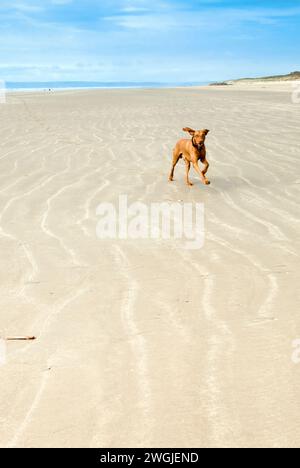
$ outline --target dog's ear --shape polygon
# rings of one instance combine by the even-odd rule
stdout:
[[[196,131],[188,127],[184,127],[186,128],[183,128],[183,131],[188,133],[192,136],[194,136],[195,132]]]
[[[206,135],[211,131],[207,129],[206,129],[204,131]]]

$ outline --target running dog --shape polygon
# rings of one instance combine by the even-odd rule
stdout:
[[[169,178],[170,182],[174,180],[174,171],[177,164],[179,160],[183,158],[185,162],[186,166],[186,182],[188,186],[193,186],[189,179],[189,175],[191,164],[192,164],[194,168],[201,178],[201,182],[205,185],[209,185],[210,181],[205,177],[209,167],[209,164],[206,158],[206,152],[205,141],[206,137],[209,132],[210,131],[206,129],[197,131],[187,127],[183,129],[183,131],[189,133],[192,138],[191,140],[187,139],[182,139],[177,143],[175,148],[173,152],[173,160],[171,172]],[[198,165],[199,159],[204,166],[204,170],[203,168],[202,172]]]

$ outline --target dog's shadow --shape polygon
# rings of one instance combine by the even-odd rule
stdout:
[[[251,178],[247,178],[249,183],[239,176],[212,176],[210,180],[211,180],[211,187],[221,191],[228,192],[233,192],[237,190],[245,189],[258,190],[262,188],[272,187],[274,185],[271,180],[269,184],[265,179],[261,180],[254,176]]]

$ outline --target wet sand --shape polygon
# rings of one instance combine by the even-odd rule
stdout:
[[[300,337],[299,246],[300,143],[299,132],[300,105],[292,104],[290,90],[227,89],[113,90],[10,94],[5,105],[0,105],[1,150],[0,155],[0,336],[36,335],[36,342],[7,342],[7,364],[0,367],[0,447],[297,447],[300,439],[300,366],[292,361],[292,342]],[[166,201],[200,202],[205,204],[205,248],[195,251],[182,249],[170,241],[101,241],[96,237],[97,207],[102,202],[117,202],[120,194],[127,194],[130,200],[148,203]],[[192,171],[193,189],[184,185],[184,163],[178,166],[173,184],[168,182],[173,145],[182,135],[182,126],[211,129],[207,142],[211,186],[204,187]]]

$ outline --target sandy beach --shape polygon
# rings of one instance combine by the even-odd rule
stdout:
[[[33,342],[7,342],[6,362],[0,368],[0,447],[298,447],[300,438],[300,365],[293,358],[293,342],[300,338],[299,246],[300,145],[299,136],[300,104],[292,104],[291,84],[283,83],[279,88],[245,86],[154,90],[110,90],[10,93],[5,104],[0,104],[0,130],[1,134],[0,171],[0,337],[33,335],[38,338]],[[171,241],[120,240],[102,241],[96,236],[97,206],[104,202],[115,203],[123,193],[133,202],[182,202],[203,203],[205,207],[205,247],[194,251],[180,248]],[[211,129],[207,141],[211,186],[203,187],[192,170],[193,189],[184,185],[184,163],[178,165],[173,184],[168,182],[172,150],[176,141],[184,136],[182,126]]]

